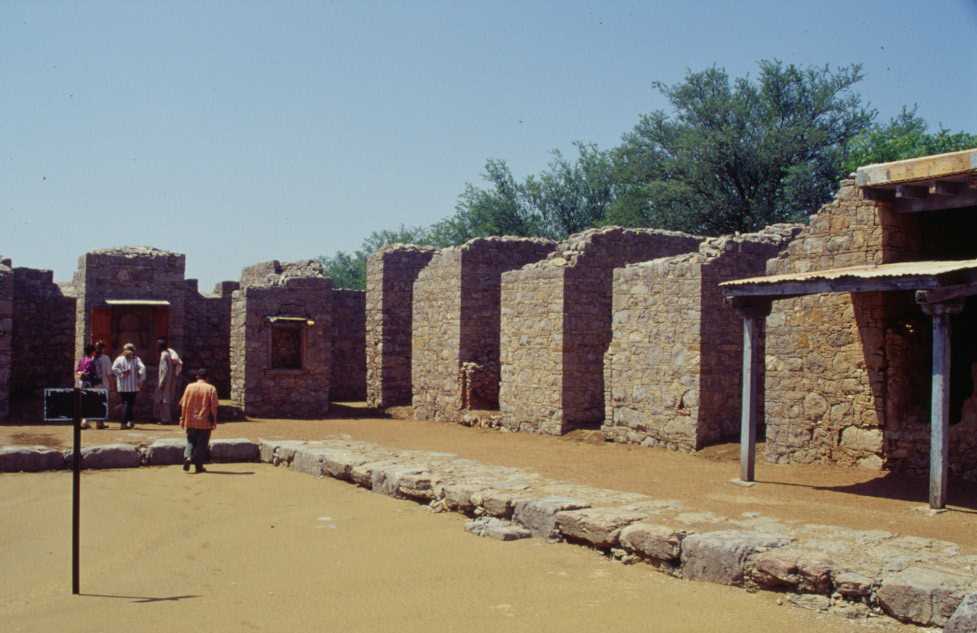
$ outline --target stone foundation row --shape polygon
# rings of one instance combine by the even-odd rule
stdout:
[[[474,534],[508,540],[529,536],[588,545],[625,562],[643,562],[675,577],[786,593],[788,601],[800,606],[860,619],[882,615],[924,626],[943,626],[945,633],[977,632],[977,554],[945,541],[832,526],[781,521],[749,511],[733,518],[686,508],[681,502],[551,480],[519,469],[487,465],[447,453],[390,449],[367,443],[341,439],[312,442],[229,439],[211,443],[214,461],[262,461],[317,476],[340,479],[389,496],[424,503],[436,512],[459,512],[475,518],[466,528]],[[83,453],[84,468],[130,467],[182,463],[183,440],[163,439],[141,448],[123,444],[87,447]],[[40,447],[0,447],[0,471],[34,471],[64,468],[71,464],[66,452]]]
[[[158,439],[147,446],[138,446],[122,443],[88,446],[81,450],[81,469],[131,468],[146,465],[150,466],[182,464],[185,439]],[[73,464],[73,451],[69,449],[62,450],[41,446],[0,446],[0,472],[35,472],[71,468]],[[216,462],[256,462],[259,456],[258,445],[246,439],[219,439],[211,442],[211,459]]]

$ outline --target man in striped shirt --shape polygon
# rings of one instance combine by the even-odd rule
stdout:
[[[117,390],[123,402],[124,410],[121,429],[134,428],[133,417],[133,410],[136,397],[146,377],[146,368],[142,361],[135,353],[135,346],[131,343],[126,343],[123,348],[123,353],[113,363],[112,370],[116,377],[117,383]]]

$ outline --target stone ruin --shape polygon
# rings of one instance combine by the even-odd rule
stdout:
[[[332,286],[319,261],[310,260],[283,264],[277,261],[266,262],[244,269],[241,278],[241,287],[232,294],[230,352],[231,358],[231,399],[241,406],[246,415],[260,417],[313,418],[325,415],[329,407],[332,366]]]
[[[15,267],[5,258],[0,265],[0,419],[41,419],[43,388],[72,386],[75,362],[85,345],[100,339],[106,343],[109,355],[114,359],[124,343],[133,342],[147,367],[147,382],[137,403],[137,418],[152,418],[152,396],[157,374],[155,340],[165,335],[184,361],[183,381],[189,381],[195,369],[206,366],[221,398],[231,398],[231,352],[232,296],[242,284],[228,281],[218,283],[211,295],[201,295],[194,279],[185,279],[185,256],[145,246],[96,250],[82,256],[72,282],[55,284],[51,271]],[[281,265],[273,262],[245,269],[241,282],[256,289],[243,294],[240,315],[282,316],[292,298],[301,296],[303,289],[310,295],[325,294],[325,298],[299,298],[310,306],[331,305],[331,313],[317,321],[319,330],[327,333],[328,346],[312,346],[311,367],[300,370],[319,386],[307,389],[350,400],[362,400],[365,394],[365,297],[362,291],[333,290],[317,262]],[[237,394],[254,416],[260,411],[272,415],[290,416],[290,405],[263,409],[254,402],[273,402],[262,392],[276,390],[266,381],[258,381],[254,399]],[[242,364],[235,372],[243,377],[259,356],[248,356],[243,344],[237,346]],[[288,377],[279,389],[292,388],[297,372],[275,374]],[[110,385],[110,413],[115,414],[118,398],[111,381]],[[325,365],[317,355],[321,350],[329,352]],[[314,410],[325,412],[318,394]],[[334,311],[337,322],[335,333],[330,326]],[[260,346],[255,338],[252,350]],[[334,339],[337,353],[332,355]]]
[[[332,291],[332,370],[330,382],[330,399],[334,401],[365,401],[367,385],[366,374],[366,331],[365,292],[360,290],[336,289]]]
[[[775,301],[766,326],[766,460],[779,463],[828,462],[870,468],[904,469],[922,475],[929,465],[931,326],[909,291],[880,293],[822,294]],[[835,199],[820,210],[787,249],[768,263],[767,274],[795,273],[847,266],[926,260],[960,260],[977,258],[975,207],[919,213],[897,213],[889,203],[870,200],[852,179],[843,181]],[[977,323],[972,318],[977,301],[971,296],[963,313],[953,318],[950,448],[950,472],[971,477],[977,476],[977,417],[964,405],[975,396],[972,366],[977,360]]]
[[[0,257],[0,420],[6,419],[9,415],[10,405],[10,377],[12,366],[12,351],[11,347],[13,324],[13,272],[10,259]]]
[[[439,250],[417,277],[413,291],[412,356],[412,400],[417,419],[460,421],[463,410],[498,409],[501,300],[501,274],[546,257],[557,246],[553,241],[540,239],[493,237],[474,239],[461,246]]]
[[[697,247],[702,238],[678,232],[613,227],[588,230],[574,235],[559,245],[546,259],[502,275],[501,378],[500,404],[503,426],[510,429],[560,435],[576,428],[598,428],[604,417],[604,355],[611,340],[613,269],[627,264],[690,251]]]
[[[606,414],[602,430],[606,440],[683,450],[698,450],[707,445],[739,437],[741,386],[738,378],[742,361],[742,320],[726,303],[718,286],[723,281],[762,275],[768,259],[776,256],[801,229],[800,225],[773,225],[760,232],[706,239],[695,252],[635,264],[613,271],[613,338],[605,357]]]
[[[367,262],[366,321],[366,356],[367,406],[384,408],[411,404],[412,394],[411,370],[412,360],[412,314],[414,283],[421,270],[428,264],[436,249],[409,245],[393,245],[382,249],[370,257]]]

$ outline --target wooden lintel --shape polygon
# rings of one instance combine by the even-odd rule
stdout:
[[[895,189],[879,188],[868,188],[863,189],[863,197],[868,200],[879,202],[892,202],[895,198]]]
[[[925,199],[928,195],[929,191],[927,187],[923,186],[909,185],[898,185],[895,190],[895,197],[898,199]]]
[[[894,201],[892,209],[900,213],[915,213],[973,207],[977,207],[977,188],[965,188],[955,195],[949,196],[929,196],[924,199],[916,199],[902,198]]]
[[[942,179],[952,175],[972,173],[977,170],[977,149],[970,149],[961,151],[860,167],[856,172],[856,184],[861,187],[898,184],[931,179]]]
[[[929,184],[928,193],[935,196],[953,196],[957,195],[963,191],[965,187],[962,183],[950,181],[936,181]]]
[[[726,300],[738,313],[747,318],[760,318],[768,316],[772,310],[772,299],[768,297],[740,296],[726,297]]]

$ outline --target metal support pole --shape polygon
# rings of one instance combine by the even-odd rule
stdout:
[[[756,441],[758,428],[760,421],[760,398],[765,376],[765,363],[762,352],[765,319],[771,310],[772,304],[770,300],[752,300],[748,302],[733,302],[734,306],[743,317],[743,355],[742,378],[740,454],[740,482],[755,482]]]
[[[932,318],[931,408],[931,433],[929,491],[929,504],[932,509],[939,510],[944,509],[946,504],[949,449],[949,419],[952,327],[951,322],[952,316],[961,312],[964,306],[961,301],[941,303],[921,303],[921,309]]]
[[[72,507],[72,594],[77,595],[80,591],[80,567],[79,563],[80,527],[80,491],[81,437],[82,391],[78,388],[74,388],[73,449],[73,460],[72,464],[73,476]]]

